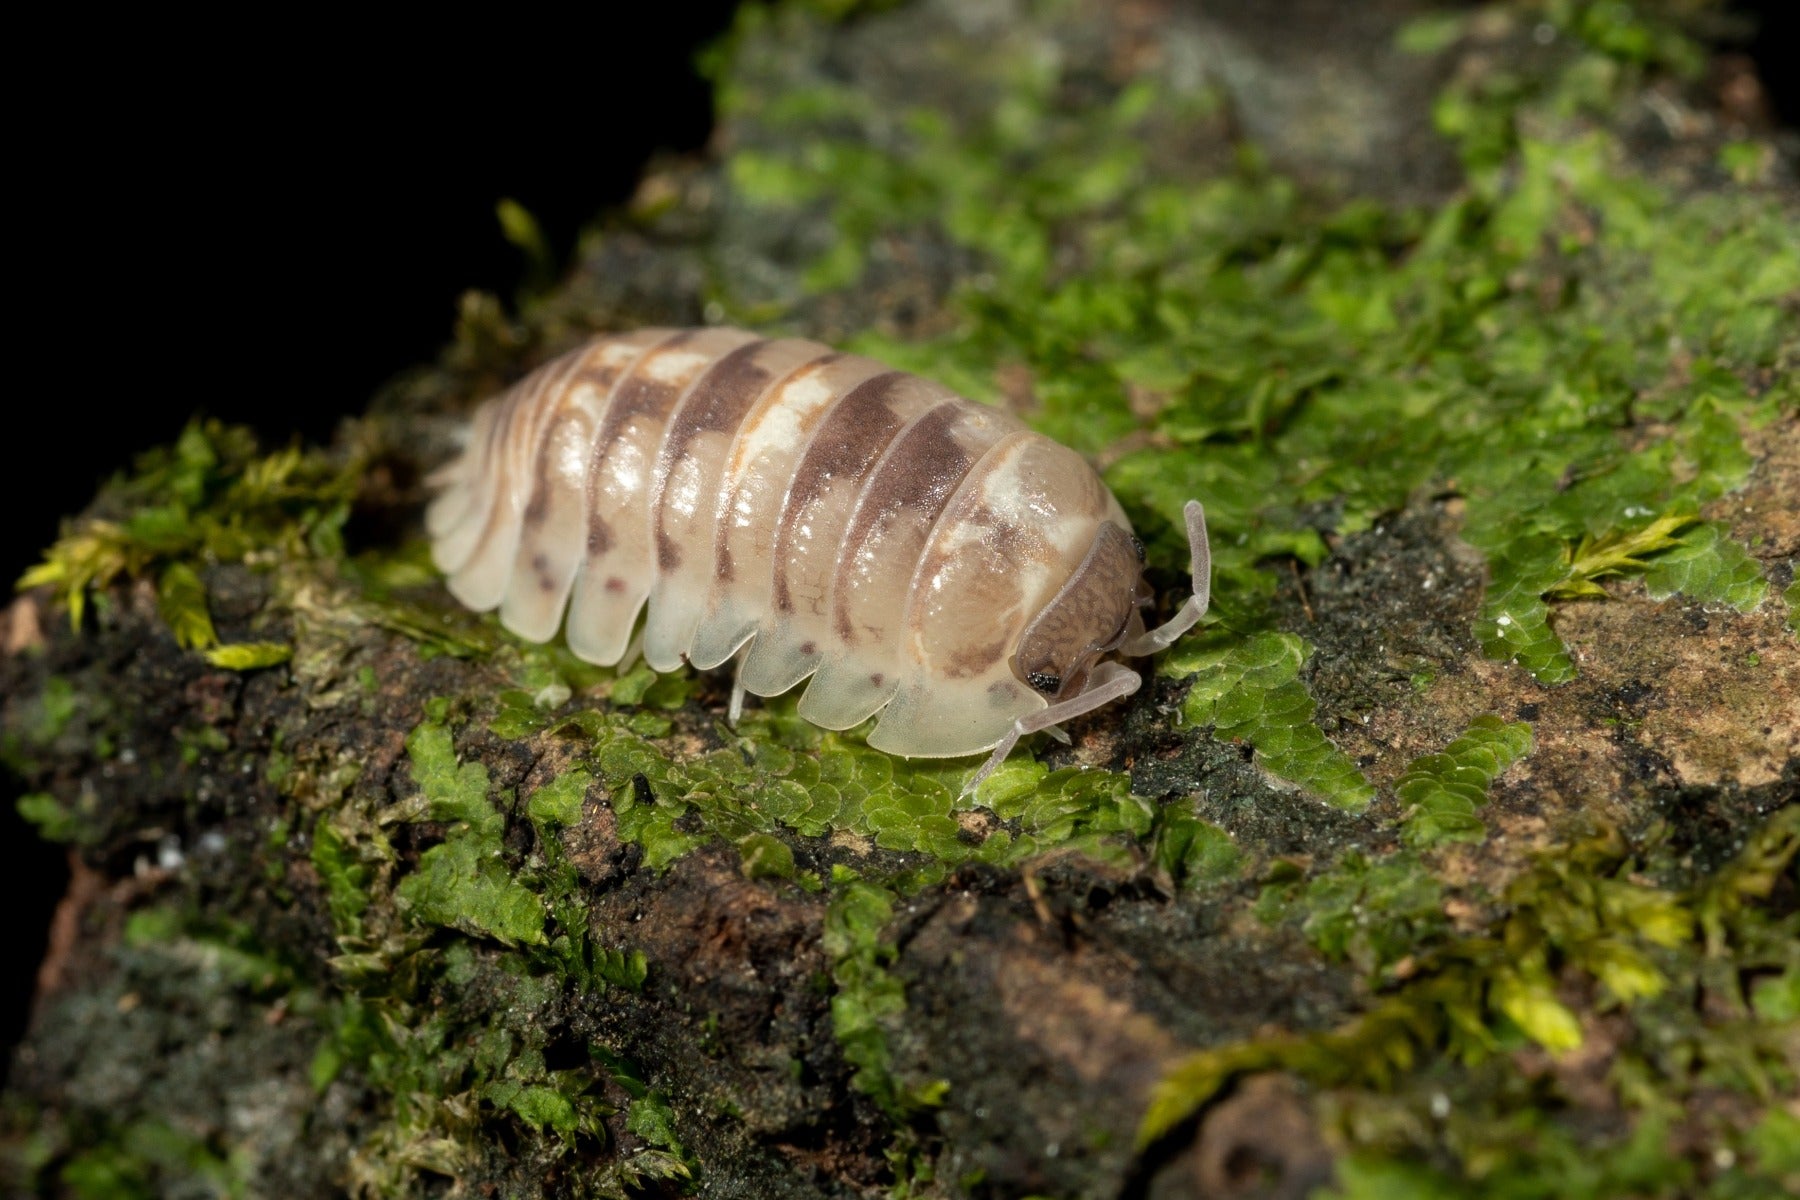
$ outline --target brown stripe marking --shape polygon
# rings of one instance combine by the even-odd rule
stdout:
[[[634,364],[630,374],[617,388],[610,400],[598,446],[602,451],[611,445],[634,416],[664,417],[681,395],[683,388],[647,378],[642,368],[663,352],[678,349],[695,338],[696,331],[685,331],[647,350]]]
[[[865,474],[905,423],[888,405],[889,396],[912,378],[903,372],[890,371],[864,381],[829,409],[829,414],[798,463],[778,525],[775,548],[774,604],[779,612],[792,612],[794,607],[785,572],[793,543],[793,529],[803,512],[821,496],[832,480],[843,477],[855,479]]]
[[[854,522],[844,538],[838,559],[840,566],[855,555],[880,523],[906,508],[917,509],[921,526],[930,530],[974,462],[949,432],[968,410],[965,402],[952,400],[929,410],[900,435],[867,485]],[[845,597],[840,595],[834,607],[834,627],[846,644],[856,641]]]
[[[549,473],[546,458],[560,426],[580,419],[569,403],[569,398],[577,388],[585,384],[606,395],[625,371],[636,362],[635,358],[622,365],[583,365],[560,386],[552,403],[555,411],[539,442],[535,472],[536,483],[524,515],[524,524],[527,529],[539,528],[549,512],[550,490],[547,484]],[[607,343],[602,343],[581,352],[584,360]]]
[[[736,564],[729,546],[730,523],[721,511],[715,543],[715,562],[714,577],[719,585],[728,585],[736,579]],[[832,351],[796,369],[781,381],[782,388],[819,372],[846,357],[842,352]],[[809,432],[819,417],[815,413],[812,418],[801,423],[799,431],[803,434]],[[731,472],[738,464],[731,462],[727,468],[727,479],[731,478]],[[821,411],[829,411],[832,406],[828,405]],[[726,497],[725,503],[729,505],[730,497]],[[746,412],[743,416],[747,418],[750,414]]]
[[[470,562],[480,556],[498,530],[502,510],[507,506],[501,496],[511,484],[513,459],[522,452],[529,462],[528,470],[535,466],[540,437],[544,430],[541,400],[553,382],[573,371],[577,356],[571,352],[539,366],[510,390],[506,402],[507,426],[498,446],[496,459],[490,466],[494,481],[490,507]],[[514,449],[515,438],[521,445]],[[523,525],[518,536],[523,539]]]
[[[757,361],[758,352],[772,343],[766,339],[745,344],[722,357],[695,383],[689,399],[669,427],[663,454],[672,459],[680,457],[695,438],[704,432],[735,430],[751,406],[766,388],[772,373]]]
[[[599,464],[617,440],[631,418],[639,415],[662,416],[679,399],[682,389],[644,377],[642,368],[661,352],[685,345],[697,336],[698,331],[682,331],[645,349],[631,364],[626,375],[614,388],[608,399],[600,432],[596,438],[588,472],[585,501],[589,519],[587,550],[590,559],[604,555],[614,543],[610,527],[599,514],[595,488]]]
[[[767,387],[773,374],[757,361],[757,352],[771,344],[767,339],[748,343],[722,357],[700,377],[668,428],[657,466],[658,487],[667,481],[669,466],[680,459],[698,436],[709,431],[734,430],[750,407]],[[681,564],[680,548],[667,532],[662,506],[659,502],[655,518],[655,539],[658,568],[670,572]]]

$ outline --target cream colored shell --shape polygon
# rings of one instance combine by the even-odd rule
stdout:
[[[966,756],[998,745],[1017,721],[1048,703],[1016,675],[1011,661],[1023,631],[1077,570],[1105,521],[1131,530],[1118,504],[1083,458],[998,411],[964,400],[937,384],[803,339],[765,340],[736,329],[644,330],[601,338],[545,366],[476,412],[462,454],[431,479],[440,491],[426,515],[435,560],[458,600],[474,610],[499,609],[501,623],[527,640],[548,641],[566,624],[567,645],[582,659],[609,666],[625,656],[641,611],[643,656],[655,671],[716,667],[738,655],[740,685],[756,695],[773,696],[809,679],[799,713],[824,728],[845,729],[880,713],[869,744],[903,756]]]

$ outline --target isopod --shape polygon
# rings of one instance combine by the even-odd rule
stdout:
[[[735,724],[746,693],[773,697],[809,679],[798,713],[818,726],[845,730],[879,714],[868,744],[905,757],[953,757],[993,751],[970,788],[1004,759],[1018,740],[1135,692],[1140,676],[1110,656],[1144,656],[1168,646],[1207,610],[1210,558],[1201,505],[1185,506],[1194,594],[1165,625],[1145,630],[1142,548],[1115,497],[1081,456],[1000,411],[963,399],[938,383],[800,338],[765,339],[734,328],[608,334],[545,365],[475,412],[461,454],[429,479],[437,494],[426,515],[434,560],[456,599],[530,641],[548,641],[562,628],[572,653],[595,664],[617,665],[638,647],[656,672],[737,662],[729,715]]]

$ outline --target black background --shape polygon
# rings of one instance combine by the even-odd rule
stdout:
[[[62,28],[40,42],[16,44],[9,137],[12,385],[1,409],[8,464],[0,479],[0,585],[15,578],[56,535],[58,517],[81,509],[98,483],[145,447],[168,441],[196,410],[256,427],[268,440],[322,439],[392,374],[431,357],[448,337],[458,296],[471,286],[509,296],[521,276],[521,255],[498,236],[495,201],[514,197],[539,218],[560,260],[583,222],[627,197],[651,154],[701,150],[712,127],[709,88],[692,66],[696,52],[727,29],[731,0],[674,0],[661,6],[608,4],[631,15],[520,16],[392,33],[302,21],[258,31],[157,23]],[[65,879],[61,850],[40,845],[13,810],[14,782],[0,777],[0,850],[13,899],[0,952],[0,1064],[21,1028],[45,926]],[[1738,4],[1764,19],[1752,51],[1783,122],[1800,123],[1800,39],[1793,0]]]
[[[68,29],[45,43],[46,67],[15,90],[7,237],[16,310],[7,341],[18,360],[0,411],[7,465],[0,473],[0,605],[16,579],[103,481],[148,447],[170,441],[195,411],[255,427],[269,444],[328,439],[342,416],[360,411],[385,379],[434,356],[450,335],[461,292],[477,287],[509,298],[523,275],[523,255],[500,237],[495,202],[510,196],[538,217],[560,262],[571,252],[579,225],[627,199],[651,155],[701,151],[712,129],[710,86],[694,68],[695,53],[725,33],[735,6],[730,0],[674,0],[663,5],[593,5],[638,10],[626,20],[599,13],[378,35],[351,27],[299,26],[213,46],[220,30],[159,25],[108,31],[104,45],[60,48],[97,31]],[[63,849],[42,844],[15,812],[17,783],[0,769],[0,859],[11,908],[0,928],[0,1074],[23,1025],[49,916],[67,880]]]

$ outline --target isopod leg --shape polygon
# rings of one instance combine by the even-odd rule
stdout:
[[[621,677],[633,669],[642,653],[644,636],[641,624],[633,635],[615,669],[615,677]]]
[[[1090,675],[1087,687],[1078,695],[1016,720],[1012,728],[994,749],[985,763],[964,785],[960,797],[966,797],[1005,760],[1021,738],[1035,732],[1050,731],[1066,743],[1069,739],[1055,726],[1132,694],[1141,686],[1141,679],[1136,672],[1118,663],[1109,661],[1099,664]]]
[[[1185,604],[1163,625],[1126,641],[1119,649],[1122,654],[1133,657],[1140,657],[1154,654],[1167,647],[1196,624],[1208,609],[1210,596],[1210,549],[1203,507],[1198,501],[1189,500],[1183,509],[1190,549],[1193,593]]]
[[[747,689],[742,680],[742,671],[751,643],[747,641],[735,655],[733,686],[728,706],[727,723],[733,730],[738,723],[744,707]]]

